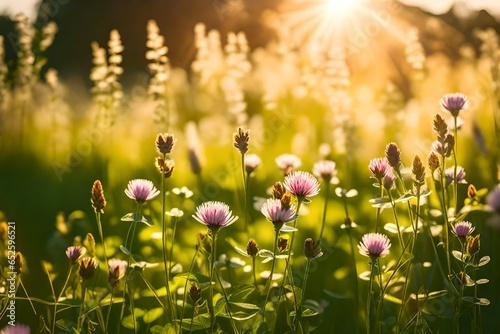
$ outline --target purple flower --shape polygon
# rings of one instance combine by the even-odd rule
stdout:
[[[359,251],[361,255],[373,258],[378,258],[384,257],[389,254],[389,248],[391,247],[391,243],[389,239],[386,235],[378,233],[370,233],[366,234],[362,237],[362,241],[358,245]]]
[[[238,218],[237,216],[233,216],[232,212],[227,204],[221,202],[215,201],[209,201],[211,202],[206,202],[197,207],[196,212],[193,216],[194,219],[210,228],[212,227],[216,228],[220,228],[228,226],[235,222]]]
[[[313,173],[316,177],[321,179],[325,181],[326,183],[330,183],[337,184],[339,181],[337,177],[336,178],[337,173],[336,166],[335,162],[328,160],[322,160],[317,162],[316,162],[313,167]]]
[[[283,154],[279,156],[274,160],[282,172],[286,175],[290,173],[294,170],[301,166],[301,160],[296,155],[290,154]]]
[[[156,189],[151,181],[142,179],[134,179],[129,182],[126,191],[125,189],[125,194],[130,198],[136,201],[137,203],[142,204],[157,197],[159,195],[160,191]]]
[[[386,190],[390,190],[390,189],[394,188],[394,184],[396,177],[395,173],[391,170],[389,170],[383,180],[383,185]]]
[[[486,201],[488,205],[495,213],[500,214],[500,184],[499,184],[487,195],[486,200]]]
[[[121,279],[123,278],[126,272],[127,268],[128,265],[126,261],[121,260],[117,259],[111,259],[108,261],[109,269],[108,280],[109,284],[113,287],[116,287]]]
[[[451,228],[451,232],[455,235],[463,242],[465,242],[467,236],[469,236],[475,229],[470,222],[465,221],[461,221],[454,224]]]
[[[456,175],[457,183],[463,184],[468,182],[465,179],[466,174],[464,168],[460,166],[457,166],[457,171]],[[446,186],[450,185],[453,182],[454,178],[454,167],[451,167],[445,170],[445,178]]]
[[[296,207],[293,205],[288,206],[283,206],[280,199],[268,199],[262,207],[261,211],[264,216],[276,226],[280,228],[284,223],[292,221],[296,218],[296,213],[295,215]]]
[[[292,194],[299,198],[303,198],[310,197],[314,196],[318,194],[320,189],[318,180],[311,174],[312,173],[301,171],[291,173],[285,177],[284,184],[285,188]]]
[[[449,111],[453,117],[457,117],[460,111],[467,109],[469,107],[469,103],[467,98],[464,94],[458,93],[450,93],[443,96],[440,101],[440,104],[443,111]]]
[[[386,158],[375,158],[371,160],[370,161],[368,168],[372,173],[375,178],[380,181],[381,179],[385,177],[387,173],[390,169],[391,168]]]
[[[75,264],[82,258],[85,253],[85,249],[80,246],[71,246],[67,248],[66,253],[67,256],[71,262],[71,264]]]
[[[0,331],[1,334],[30,334],[30,328],[29,326],[17,323],[13,326],[8,325],[2,329]]]

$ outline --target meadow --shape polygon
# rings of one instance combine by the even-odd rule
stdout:
[[[498,241],[500,225],[500,94],[500,43],[494,29],[475,29],[472,44],[457,32],[444,29],[435,17],[424,21],[439,48],[428,51],[418,29],[399,18],[406,9],[388,1],[363,23],[352,21],[344,37],[328,33],[322,22],[303,33],[282,28],[301,21],[269,14],[278,37],[264,47],[251,48],[243,31],[224,36],[200,23],[193,27],[196,55],[189,69],[170,66],[168,44],[154,19],[142,28],[147,38],[145,57],[148,62],[146,81],[123,86],[123,45],[119,30],[111,30],[107,45],[91,44],[91,90],[60,81],[57,70],[46,66],[45,52],[58,34],[54,22],[37,28],[23,15],[16,16],[15,63],[5,62],[3,46],[11,39],[0,39],[0,262],[0,333],[494,333],[500,324]],[[448,34],[461,42],[446,52]]]

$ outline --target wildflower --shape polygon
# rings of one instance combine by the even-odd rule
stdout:
[[[110,259],[108,262],[109,268],[108,281],[111,287],[116,287],[119,283],[119,282],[124,276],[126,272],[127,268],[127,262],[122,260],[116,259]]]
[[[86,251],[85,248],[84,248],[80,246],[71,246],[67,248],[66,253],[66,254],[72,265],[76,264],[83,256],[84,255]]]
[[[460,166],[457,166],[456,181],[461,184],[468,183],[465,179],[466,174],[464,168]],[[451,167],[445,170],[445,176],[446,186],[450,185],[453,182],[454,178],[454,167]]]
[[[176,188],[172,189],[172,193],[177,194],[175,195],[181,196],[185,199],[187,199],[193,196],[193,192],[188,188],[184,186],[180,188]]]
[[[390,190],[394,188],[394,182],[396,178],[396,177],[393,171],[389,170],[383,180],[383,186],[386,190]]]
[[[425,184],[425,168],[422,163],[419,157],[417,156],[416,155],[413,161],[412,172],[414,175],[414,179],[415,186],[421,186]]]
[[[162,174],[164,178],[169,178],[172,174],[175,167],[175,164],[173,160],[168,159],[164,160],[163,158],[159,157],[158,156],[155,160],[155,165],[160,173]]]
[[[457,117],[460,111],[466,110],[469,106],[468,98],[463,94],[459,93],[450,93],[443,96],[440,101],[440,104],[443,111],[449,111],[453,117]]]
[[[177,208],[173,208],[169,211],[166,211],[165,214],[172,217],[181,218],[184,214],[185,213],[181,210]]]
[[[197,234],[198,243],[197,244],[197,248],[200,249],[204,250],[208,253],[210,254],[211,252],[211,240],[210,236],[206,233],[201,233],[201,232]]]
[[[467,236],[466,241],[466,254],[470,256],[472,256],[479,252],[480,248],[480,234],[477,234],[477,235],[473,237],[471,236]]]
[[[81,258],[79,273],[82,278],[87,280],[91,278],[93,275],[98,265],[98,263],[96,259],[92,257],[86,257],[82,259]]]
[[[19,274],[20,273],[23,271],[24,261],[24,260],[23,256],[21,252],[17,252],[15,256],[14,269],[15,272]]]
[[[0,331],[1,334],[29,334],[31,333],[30,328],[29,326],[17,323],[14,325],[8,325],[2,329]]]
[[[247,173],[247,174],[251,174],[256,169],[260,166],[262,161],[261,160],[259,156],[255,154],[247,154],[249,155],[245,155],[244,159],[245,169]]]
[[[249,130],[243,131],[241,127],[238,127],[238,132],[233,135],[234,139],[234,143],[233,144],[235,148],[239,150],[239,151],[243,156],[248,150],[248,144],[250,136],[249,135]]]
[[[292,221],[296,219],[297,217],[295,213],[296,209],[295,205],[290,205],[286,207],[283,206],[281,200],[277,199],[268,199],[262,207],[261,211],[264,216],[274,225],[277,230],[281,229],[284,223]]]
[[[191,283],[191,285],[189,291],[189,295],[192,301],[195,303],[201,298],[201,290],[196,283]]]
[[[161,133],[157,135],[156,142],[156,147],[159,154],[164,154],[162,155],[170,154],[176,141],[176,140],[173,134],[165,133]]]
[[[401,153],[396,143],[390,143],[386,146],[385,155],[386,153],[386,158],[390,166],[394,168],[394,170],[399,171],[401,162]]]
[[[258,244],[256,242],[253,238],[248,241],[246,249],[248,255],[254,257],[258,254],[259,250]]]
[[[465,221],[461,221],[454,224],[451,228],[451,232],[458,237],[461,242],[463,243],[466,241],[466,237],[470,235],[475,229],[470,222]]]
[[[373,259],[380,258],[384,257],[389,254],[389,248],[391,247],[391,243],[389,239],[386,235],[378,233],[370,233],[366,234],[362,237],[362,241],[358,245],[359,251],[361,255],[369,257]]]
[[[284,174],[286,176],[296,169],[301,166],[302,163],[300,159],[296,155],[290,154],[282,154],[275,159],[275,161],[279,168]]]
[[[495,213],[500,214],[500,185],[497,185],[488,195],[486,198],[486,201],[488,205]]]
[[[317,258],[323,255],[322,251],[321,250],[319,242],[315,243],[312,238],[307,238],[304,243],[304,253],[307,259],[310,260]]]
[[[298,198],[301,199],[314,196],[318,194],[320,189],[318,180],[310,173],[302,171],[293,172],[286,176],[284,181],[284,185],[287,190]]]
[[[160,192],[156,189],[151,181],[142,179],[134,179],[129,182],[126,191],[125,189],[125,194],[130,198],[136,201],[137,203],[142,204],[157,197]]]
[[[390,166],[387,159],[385,158],[375,158],[370,161],[368,168],[372,173],[375,178],[380,181],[381,179],[385,177],[388,171]]]
[[[226,227],[234,223],[238,218],[238,216],[233,216],[232,212],[227,204],[221,202],[215,201],[209,201],[211,202],[206,202],[197,207],[196,212],[193,216],[194,219],[210,228],[221,228]]]
[[[434,171],[440,168],[440,162],[438,157],[436,153],[435,152],[431,152],[428,157],[428,165],[433,175],[434,173]]]
[[[104,196],[103,189],[102,185],[100,180],[96,180],[93,185],[92,189],[92,193],[91,202],[95,212],[98,213],[104,213],[104,211],[103,210],[107,203]]]
[[[277,247],[279,252],[281,253],[285,251],[287,251],[286,250],[288,246],[288,239],[281,237],[278,238],[278,243]]]
[[[437,134],[437,139],[440,143],[444,142],[446,136],[448,132],[448,127],[447,123],[440,114],[436,114],[433,120],[434,131],[435,130]]]
[[[273,187],[272,190],[272,192],[273,198],[277,199],[281,199],[287,192],[286,188],[284,187],[283,183],[279,182],[276,182]]]
[[[198,154],[197,153],[194,149],[190,148],[188,154],[191,170],[194,174],[199,175],[201,172],[201,166]]]
[[[452,151],[453,152],[455,140],[454,141],[454,136],[450,134],[447,134],[443,140],[443,142],[442,142],[438,140],[432,143],[432,151],[442,156],[447,157],[451,156]]]
[[[346,229],[355,228],[357,227],[357,224],[354,222],[352,220],[348,215],[344,220],[344,222],[341,226],[342,229]]]
[[[328,160],[323,160],[316,162],[313,167],[313,174],[318,178],[323,180],[327,183],[331,183],[336,184],[339,182],[338,178],[336,177],[337,173],[336,166],[335,162]]]
[[[472,199],[476,199],[477,194],[477,190],[475,186],[472,184],[471,183],[468,187],[467,192],[468,198]]]

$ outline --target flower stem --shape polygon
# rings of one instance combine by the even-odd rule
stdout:
[[[56,299],[54,305],[54,311],[52,325],[52,332],[50,333],[55,333],[55,327],[57,310],[57,306],[60,299],[65,290],[68,283],[71,275],[72,273],[73,265],[70,265],[70,268],[68,274],[64,283],[62,289]]]
[[[325,225],[326,219],[327,209],[328,205],[328,201],[330,186],[330,182],[327,182],[325,185],[325,194],[323,212],[322,219],[322,223],[320,232],[319,236],[318,241],[319,242],[321,243]]]
[[[104,256],[106,264],[107,269],[109,270],[109,267],[107,255],[105,242],[104,240],[102,226],[100,213],[98,212],[95,213],[98,227],[99,233],[103,247]]]
[[[373,260],[371,260],[371,267],[369,285],[369,289],[367,299],[366,318],[366,322],[367,334],[371,334],[370,325],[371,321],[370,320],[370,315],[371,299],[373,284],[373,279],[375,264]]]
[[[272,278],[273,278],[276,260],[277,249],[278,243],[279,233],[279,229],[275,228],[275,238],[274,242],[273,261],[271,271],[266,284],[266,288],[267,292],[265,301],[264,306],[264,310],[269,299],[272,282]],[[254,277],[254,282],[255,280],[255,275]],[[255,261],[255,256],[254,259]]]
[[[84,312],[86,297],[86,283],[84,279],[82,282],[82,303],[79,314],[77,324],[77,330],[79,333],[81,332],[84,321]]]
[[[458,213],[458,187],[457,172],[458,166],[457,161],[458,139],[457,134],[458,136],[457,121],[457,116],[455,116],[454,119],[454,146],[453,150],[454,162],[454,176],[453,180],[454,188],[454,206],[455,210],[454,215],[456,217]]]
[[[354,287],[355,291],[355,313],[357,316],[360,312],[359,307],[359,294],[358,277],[356,263],[355,254],[355,250],[353,241],[351,233],[351,228],[347,228],[347,232],[349,239],[352,262],[353,277],[355,283]],[[355,326],[355,333],[358,333],[358,317],[356,317]]]
[[[398,233],[398,237],[401,247],[404,248],[404,242],[401,233],[398,217],[394,201],[392,195],[390,191],[388,191],[389,197],[391,204],[395,222],[396,222],[397,229]]]
[[[296,322],[295,329],[296,327],[296,330],[300,323],[302,312],[303,302],[304,302],[306,286],[309,272],[310,264],[311,260],[307,259],[302,288],[302,297],[296,312],[295,324]]]
[[[215,317],[213,301],[214,292],[213,281],[214,276],[215,262],[217,238],[217,232],[213,232],[213,238],[212,253],[210,257],[210,281],[209,298],[209,302],[210,324],[210,333],[214,333]]]
[[[379,232],[378,231],[380,220],[381,209],[380,206],[377,209],[376,220],[375,233]],[[382,201],[384,189],[383,184],[381,179],[379,180],[380,194],[380,198]]]
[[[110,301],[106,318],[105,327],[105,331],[106,333],[108,332],[107,328],[108,330],[110,316],[113,303],[113,300],[115,287],[112,287]]]
[[[183,303],[181,312],[180,323],[181,324],[179,326],[182,331],[182,326],[184,315],[186,301],[187,291],[187,285],[189,280],[189,276],[186,279],[184,286]],[[193,257],[191,262],[189,271],[188,275],[192,275],[191,274],[193,270],[198,252],[198,247]]]

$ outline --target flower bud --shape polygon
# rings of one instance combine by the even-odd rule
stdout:
[[[195,303],[201,298],[201,288],[198,287],[196,283],[192,283],[189,290],[189,295],[192,301]]]
[[[259,248],[255,240],[254,239],[250,239],[247,244],[247,249],[246,247],[247,253],[247,254],[253,257],[254,257],[258,254]]]
[[[104,213],[104,211],[103,210],[107,203],[104,196],[103,189],[102,185],[100,180],[96,180],[93,185],[92,190],[91,202],[95,212],[98,213]]]

